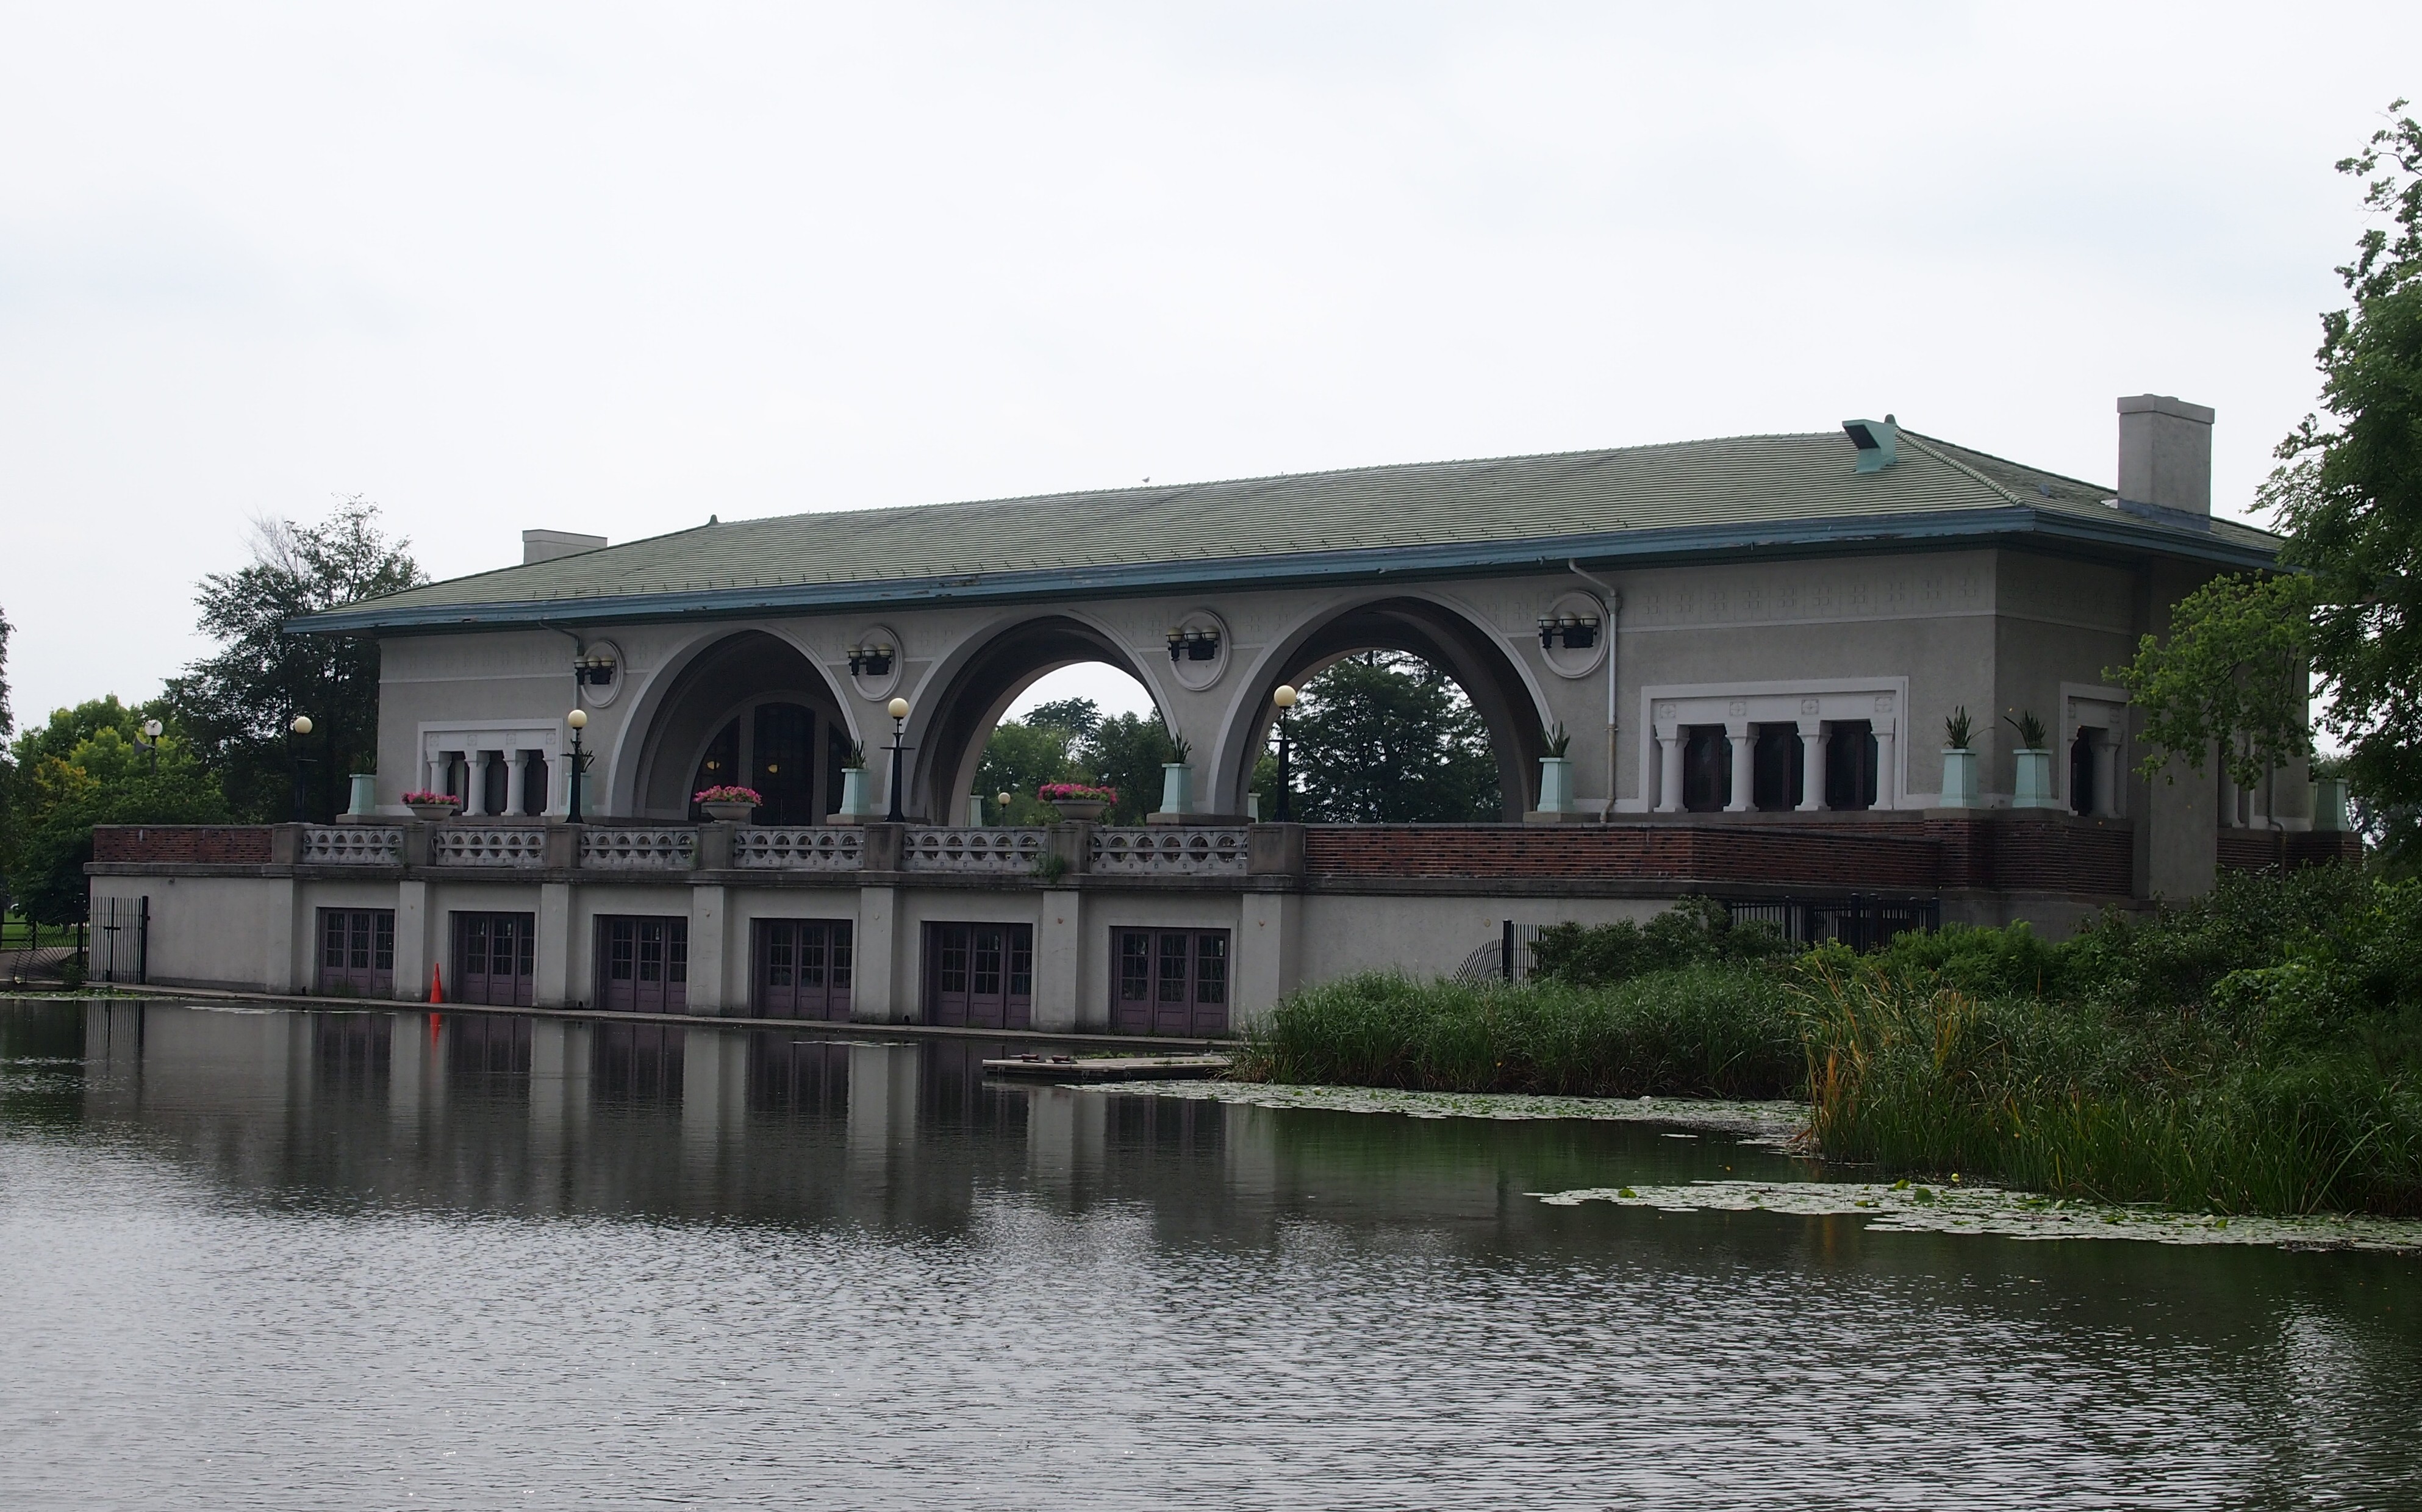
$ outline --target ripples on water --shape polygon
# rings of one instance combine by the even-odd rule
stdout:
[[[841,1506],[2179,1506],[2422,1504],[2422,1349],[2409,1258],[1863,1233],[1858,1220],[1546,1206],[1524,1192],[1795,1170],[1770,1151],[1627,1125],[1433,1121],[984,1084],[967,1044],[884,1045],[461,1016],[294,1014],[0,1003],[0,1252],[11,1296],[0,1324],[7,1506],[626,1506],[650,1503]]]

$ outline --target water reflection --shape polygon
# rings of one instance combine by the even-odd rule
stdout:
[[[0,1324],[0,1411],[24,1425],[13,1504],[625,1504],[633,1484],[667,1500],[904,1505],[1411,1504],[2223,1504],[2422,1501],[2413,1405],[2422,1394],[2413,1262],[2383,1257],[1868,1234],[1853,1220],[1546,1207],[1527,1192],[1792,1172],[1777,1154],[1632,1125],[1416,1120],[988,1082],[985,1043],[828,1040],[799,1025],[748,1032],[473,1014],[225,1012],[159,1004],[0,1005],[0,1261],[21,1284]]]

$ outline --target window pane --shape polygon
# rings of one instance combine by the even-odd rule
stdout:
[[[1030,926],[1018,925],[1009,928],[1010,966],[1008,996],[1014,999],[1031,998],[1032,939]]]
[[[609,925],[609,979],[625,983],[633,979],[635,940],[633,927],[628,921],[615,921]]]
[[[837,990],[849,988],[851,981],[852,960],[852,925],[846,921],[830,925],[830,985]]]
[[[667,980],[670,984],[686,984],[686,920],[669,920],[664,926],[666,937]]]
[[[940,931],[941,940],[939,978],[939,990],[945,993],[964,995],[967,989],[967,932],[962,928],[951,927]]]
[[[1003,931],[996,926],[974,930],[974,964],[971,995],[979,997],[999,997],[1002,991],[1003,955]]]
[[[391,972],[393,967],[394,946],[394,917],[391,912],[381,910],[376,915],[374,955],[375,969]]]
[[[792,984],[794,939],[794,925],[777,923],[765,925],[767,951],[767,982],[770,986],[788,987]]]
[[[1165,1003],[1180,1003],[1188,1000],[1187,993],[1190,937],[1184,934],[1162,934],[1159,937],[1158,983],[1158,1001]]]
[[[1140,1002],[1148,1000],[1150,989],[1152,936],[1144,931],[1125,931],[1120,936],[1119,995],[1122,1001]]]
[[[1226,953],[1228,937],[1224,932],[1205,932],[1196,936],[1196,1001],[1200,1003],[1222,1003],[1225,999]]]
[[[665,943],[663,927],[660,923],[644,922],[637,925],[637,948],[638,980],[645,983],[661,982],[665,964]]]

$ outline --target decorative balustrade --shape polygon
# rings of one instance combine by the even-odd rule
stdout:
[[[1041,828],[917,828],[907,830],[903,846],[903,869],[913,872],[1032,873],[1046,851],[1046,832]]]
[[[698,830],[685,827],[653,825],[584,827],[579,843],[579,866],[584,869],[643,871],[690,870],[695,864],[698,843]]]
[[[1107,827],[1093,830],[1090,843],[1090,870],[1097,874],[1187,876],[1245,875],[1248,870],[1248,836],[1245,827]]]
[[[308,827],[304,833],[299,859],[310,864],[396,865],[402,863],[403,833],[400,827],[367,825]]]
[[[859,868],[864,830],[855,826],[794,828],[746,827],[734,831],[731,863],[734,868],[758,870],[850,871]]]
[[[445,866],[534,869],[543,866],[546,830],[543,827],[446,826],[435,827],[431,834],[430,858],[432,864]]]

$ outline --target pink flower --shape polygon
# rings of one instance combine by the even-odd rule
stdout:
[[[744,803],[753,806],[763,803],[762,796],[757,791],[744,786],[724,785],[708,788],[694,794],[694,801],[700,804]]]

